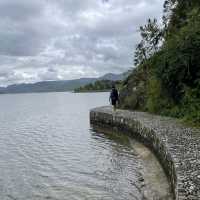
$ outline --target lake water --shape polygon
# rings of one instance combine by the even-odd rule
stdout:
[[[108,93],[75,94],[73,93],[44,93],[40,94],[27,94],[5,95],[0,95],[0,200],[43,200],[45,199],[54,200],[126,200],[143,199],[143,187],[141,170],[143,167],[136,151],[132,146],[129,138],[125,136],[116,136],[104,134],[100,131],[95,131],[91,129],[89,122],[89,111],[91,108],[108,104]]]

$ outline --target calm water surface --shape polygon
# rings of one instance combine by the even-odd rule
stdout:
[[[0,95],[0,200],[41,200],[45,199],[62,200],[123,200],[142,199],[140,177],[140,162],[134,150],[129,143],[127,137],[115,138],[91,130],[89,123],[89,110],[94,107],[99,106],[106,105],[108,101],[108,93],[88,94],[58,93],[45,93],[41,94],[27,94],[5,95]]]

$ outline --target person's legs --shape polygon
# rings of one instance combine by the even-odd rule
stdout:
[[[114,110],[115,112],[117,107],[115,103],[114,108]]]
[[[114,100],[112,100],[113,110],[116,111],[116,101]]]

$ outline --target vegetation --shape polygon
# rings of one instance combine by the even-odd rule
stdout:
[[[119,86],[120,82],[120,81],[103,80],[102,80],[99,80],[94,83],[91,83],[84,86],[78,88],[73,91],[78,92],[96,92],[109,91],[112,87],[112,85],[116,85],[118,84]]]
[[[137,45],[134,59],[136,66],[131,75],[122,83],[121,98],[121,107],[131,109],[142,110],[175,117],[180,118],[193,123],[196,125],[200,125],[200,61],[199,57],[200,53],[200,0],[194,0],[186,1],[184,0],[166,0],[164,4],[163,24],[158,24],[156,19],[153,20],[149,19],[147,25],[140,27],[141,38],[141,42]]]

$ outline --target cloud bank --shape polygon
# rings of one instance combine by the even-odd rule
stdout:
[[[138,27],[146,22],[147,18],[153,18],[151,17],[161,18],[163,0],[55,0],[0,0],[0,7],[0,85],[6,85],[15,83],[32,82],[47,80],[57,80],[99,76],[109,72],[119,73],[127,70],[133,66],[133,55],[135,46],[139,39]]]

